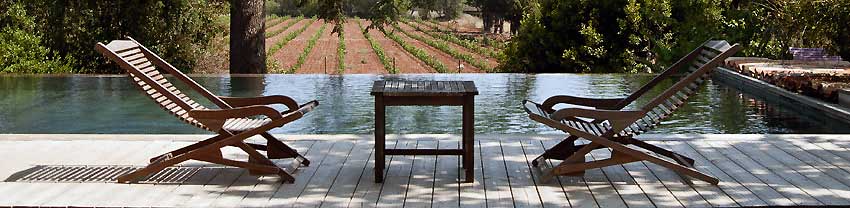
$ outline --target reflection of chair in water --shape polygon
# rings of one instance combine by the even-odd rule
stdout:
[[[150,164],[146,167],[118,177],[118,182],[130,182],[188,160],[196,160],[248,169],[253,174],[278,174],[286,183],[295,181],[290,173],[279,167],[269,159],[295,158],[294,168],[303,165],[309,165],[309,161],[297,152],[271,135],[267,131],[299,119],[319,104],[315,100],[299,105],[292,99],[282,95],[248,98],[223,97],[214,95],[187,76],[134,40],[115,40],[105,45],[99,42],[95,49],[127,71],[135,84],[148,96],[158,103],[162,108],[183,121],[199,128],[219,133],[219,135],[150,159]],[[210,109],[196,102],[175,87],[157,68],[167,72],[216,105],[220,109]],[[247,162],[228,159],[223,157],[220,149],[226,146],[232,146],[240,148],[250,156]],[[245,139],[259,134],[267,140],[267,145],[244,143]],[[282,104],[290,109],[280,113],[267,105],[272,104]],[[267,155],[262,155],[258,150],[266,151]]]
[[[522,103],[531,119],[568,133],[568,137],[533,161],[534,166],[541,159],[554,159],[564,161],[552,170],[555,175],[563,175],[582,174],[583,170],[646,160],[686,175],[714,184],[719,183],[718,179],[700,172],[694,168],[694,160],[679,154],[633,138],[634,136],[653,128],[686,102],[687,98],[695,94],[708,77],[710,72],[730,56],[740,50],[740,45],[730,45],[725,41],[708,41],[693,51],[627,98],[621,99],[596,99],[565,96],[554,96],[539,104],[527,100]],[[672,75],[679,72],[685,75],[639,110],[622,110],[628,105],[663,80],[678,77]],[[585,155],[598,148],[611,148],[611,158],[585,162]],[[570,108],[556,110],[551,107],[559,103],[565,103],[597,108],[596,109]],[[589,144],[579,145],[575,143],[580,138],[590,140]],[[671,160],[662,158],[656,155],[663,155]],[[654,153],[650,154],[642,150]]]

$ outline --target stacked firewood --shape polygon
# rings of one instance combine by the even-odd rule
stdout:
[[[844,61],[800,60],[774,60],[763,58],[734,57],[726,60],[727,66],[741,73],[764,81],[791,91],[818,98],[835,103],[838,98],[838,90],[850,88],[850,62]]]

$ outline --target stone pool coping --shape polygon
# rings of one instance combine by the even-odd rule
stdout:
[[[722,67],[718,67],[714,72],[713,78],[727,86],[735,88],[743,92],[755,95],[767,100],[776,101],[781,105],[804,112],[814,112],[819,111],[829,117],[845,123],[850,124],[850,108],[841,107],[837,104],[833,104],[812,98],[796,93],[792,92],[755,78],[741,74],[732,70]]]

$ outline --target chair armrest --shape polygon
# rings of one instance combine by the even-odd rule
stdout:
[[[612,121],[627,120],[638,119],[645,114],[641,111],[629,111],[607,110],[592,109],[574,108],[566,108],[558,110],[550,115],[550,118],[556,120],[561,120],[571,118],[575,118],[579,117],[586,118],[590,118],[600,120],[607,120]]]
[[[237,107],[229,109],[216,109],[194,110],[189,111],[189,115],[194,118],[200,121],[207,120],[221,120],[221,121],[232,118],[244,118],[252,116],[263,115],[271,119],[278,119],[282,118],[281,113],[271,107],[255,105],[256,106],[251,106]]]
[[[546,109],[552,109],[553,106],[560,103],[565,103],[569,104],[578,105],[603,109],[608,109],[612,108],[620,102],[626,98],[609,98],[603,99],[587,98],[577,97],[565,95],[557,95],[548,98],[542,103],[542,107]],[[613,110],[620,110],[618,109],[610,109]]]
[[[263,105],[282,104],[288,107],[290,111],[293,110],[297,110],[299,107],[296,101],[289,97],[281,95],[275,95],[271,96],[251,97],[230,97],[220,96],[218,97],[233,107],[239,107],[257,105]]]

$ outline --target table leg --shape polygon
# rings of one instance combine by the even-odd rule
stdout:
[[[375,99],[375,151],[375,163],[374,172],[375,170],[374,178],[375,182],[379,183],[383,182],[383,176],[385,165],[385,156],[384,152],[385,148],[385,108],[382,96],[376,96]]]
[[[464,152],[463,159],[463,166],[465,170],[465,182],[474,182],[474,114],[474,96],[465,96],[464,98],[463,111],[462,144]]]

